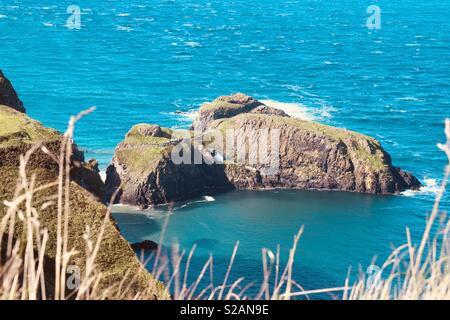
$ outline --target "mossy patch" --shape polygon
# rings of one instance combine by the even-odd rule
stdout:
[[[155,168],[158,162],[163,156],[165,148],[144,146],[139,147],[123,149],[116,150],[116,155],[120,162],[126,163],[129,168],[134,172],[139,173],[144,173]]]
[[[200,109],[200,112],[207,111],[222,109],[239,109],[243,107],[243,105],[242,104],[230,103],[225,101],[215,100],[215,101],[203,104]]]
[[[33,144],[40,142],[46,142],[60,139],[60,135],[56,130],[45,128],[42,124],[11,108],[6,106],[0,105],[0,148],[3,148],[16,145],[20,143]]]
[[[182,130],[176,130],[161,127],[162,135],[157,137],[142,135],[140,129],[148,124],[139,124],[132,127],[128,133],[124,141],[119,144],[116,150],[116,156],[120,162],[125,163],[134,172],[145,173],[154,169],[162,157],[169,153],[174,143],[182,138],[191,137],[193,133],[192,131]]]

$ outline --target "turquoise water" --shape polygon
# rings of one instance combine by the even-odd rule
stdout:
[[[404,244],[405,236],[405,226],[410,226],[413,221],[422,222],[423,216],[416,208],[427,206],[427,201],[418,197],[376,196],[337,192],[324,192],[289,190],[277,190],[273,191],[237,191],[215,196],[215,201],[206,201],[202,199],[177,205],[173,208],[162,207],[143,214],[123,207],[116,207],[114,215],[125,237],[132,242],[139,242],[149,238],[159,241],[169,214],[168,226],[164,234],[163,244],[167,248],[177,243],[188,252],[196,244],[196,251],[190,267],[194,281],[212,251],[214,260],[214,275],[220,284],[237,240],[240,240],[237,257],[232,270],[231,282],[245,276],[247,284],[253,281],[259,283],[262,278],[261,248],[267,248],[277,253],[277,244],[280,244],[281,261],[286,261],[295,236],[301,226],[305,227],[295,259],[294,279],[307,289],[314,289],[343,285],[351,266],[352,280],[359,275],[360,266],[364,271],[371,264],[380,264],[393,247]],[[413,233],[422,232],[422,224],[413,224]],[[259,286],[255,285],[249,293],[256,294]]]
[[[235,272],[251,278],[260,267],[260,250],[262,246],[289,248],[294,232],[302,225],[306,225],[300,253],[299,267],[303,284],[311,288],[340,284],[348,266],[367,265],[374,255],[385,256],[391,244],[402,243],[406,225],[417,238],[433,200],[433,183],[439,183],[446,157],[436,148],[436,143],[443,141],[443,119],[450,115],[450,5],[444,0],[421,2],[411,0],[389,1],[335,1],[331,4],[325,0],[257,1],[159,1],[141,0],[113,1],[85,0],[67,3],[63,1],[10,0],[0,3],[0,67],[14,84],[31,116],[52,127],[63,130],[70,115],[93,105],[97,106],[97,111],[80,121],[76,130],[76,140],[91,156],[99,159],[103,170],[108,165],[115,147],[132,125],[142,122],[155,123],[171,127],[186,127],[191,121],[189,115],[203,103],[223,94],[241,91],[260,99],[292,104],[303,114],[318,121],[359,131],[378,138],[397,164],[427,183],[427,192],[391,197],[375,197],[340,193],[268,192],[229,193],[215,197],[216,201],[195,203],[178,210],[171,217],[170,231],[186,248],[199,239],[204,244],[203,255],[213,251],[219,269],[228,260],[233,242],[241,240],[242,265]],[[131,241],[158,237],[161,218],[117,214],[122,230]],[[66,9],[69,4],[76,4],[82,8],[81,30],[70,30],[64,26],[68,17]],[[367,6],[378,4],[382,11],[381,30],[371,31],[366,28]],[[447,198],[443,209],[449,209]]]

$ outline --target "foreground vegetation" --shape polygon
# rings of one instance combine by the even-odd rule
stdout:
[[[141,264],[128,243],[121,235],[115,223],[110,217],[110,210],[100,202],[84,187],[86,180],[95,176],[95,172],[90,172],[85,168],[82,155],[75,149],[72,139],[75,122],[87,112],[71,119],[67,130],[64,135],[44,127],[24,114],[10,108],[0,106],[1,137],[0,152],[0,244],[0,299],[131,299],[139,297],[150,299],[162,299],[169,298],[161,283],[154,280]]]

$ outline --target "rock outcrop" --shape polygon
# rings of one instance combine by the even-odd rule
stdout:
[[[224,165],[220,164],[209,165],[205,163],[195,165],[185,164],[176,164],[172,161],[171,154],[172,149],[180,140],[176,135],[182,133],[161,127],[158,135],[148,134],[156,126],[140,124],[133,127],[127,134],[125,140],[117,146],[111,165],[107,168],[106,191],[106,201],[109,201],[114,192],[119,190],[115,201],[145,208],[151,205],[186,200],[204,193],[208,193],[228,190],[233,187],[227,180],[224,169]],[[193,158],[201,155],[201,151],[192,145],[188,145]]]
[[[20,155],[24,154],[33,146],[40,142],[43,148],[37,149],[31,156],[27,166],[27,175],[35,175],[36,188],[57,180],[59,167],[54,158],[59,155],[62,136],[59,132],[44,127],[38,122],[31,119],[26,115],[7,106],[0,106],[0,178],[2,182],[0,186],[0,219],[4,217],[6,210],[4,201],[13,199],[18,177],[18,171]],[[88,191],[97,192],[100,198],[103,185],[98,179],[98,169],[95,161],[84,162],[82,153],[75,147],[72,155],[70,193],[69,248],[77,252],[71,259],[70,263],[79,267],[83,273],[86,265],[86,243],[84,237],[86,226],[90,227],[92,239],[96,240],[108,209]],[[151,297],[158,298],[167,298],[164,288],[159,282],[154,280],[138,260],[134,252],[128,243],[121,235],[114,221],[110,219],[106,224],[104,234],[96,260],[96,264],[103,277],[99,283],[100,287],[108,288],[121,282],[128,272],[128,277],[124,281],[130,284],[129,297],[140,292],[149,292]],[[51,201],[57,193],[57,185],[35,192],[33,199],[33,207],[38,208],[40,225],[50,232],[45,253],[45,260],[50,264],[54,261],[56,253],[57,210],[55,201]],[[47,293],[51,298],[54,278],[54,267],[45,265]],[[15,230],[16,237],[21,235],[21,222],[17,220]]]
[[[289,117],[289,115],[287,114],[282,110],[271,107],[265,105],[261,105],[258,107],[254,108],[251,112],[251,113],[260,114],[272,115],[276,116]]]
[[[279,157],[278,163],[262,162],[251,165],[245,165],[234,164],[226,165],[226,174],[228,179],[237,189],[289,188],[300,189],[322,189],[348,191],[375,194],[394,194],[410,188],[419,188],[420,182],[410,174],[392,165],[390,157],[376,140],[367,136],[354,132],[307,121],[286,117],[246,114],[241,114],[226,121],[218,120],[210,124],[209,128],[221,131],[232,130],[236,142],[241,136],[249,143],[264,141],[265,130],[255,130],[255,128],[270,128],[270,130],[279,130],[279,146],[277,153]],[[216,151],[237,155],[242,145],[235,143],[232,148],[225,151],[219,146],[212,144]],[[240,162],[235,158],[228,161],[233,163]],[[252,148],[247,147],[246,158]]]
[[[421,184],[414,176],[392,165],[392,160],[377,140],[355,132],[289,117],[285,112],[265,105],[251,97],[241,94],[220,97],[211,103],[202,106],[187,139],[183,140],[183,152],[188,152],[191,158],[201,155],[204,159],[199,163],[174,164],[173,151],[181,140],[173,137],[175,132],[169,129],[158,130],[156,125],[138,125],[132,128],[123,142],[118,145],[112,163],[108,169],[106,185],[108,195],[119,189],[118,202],[144,207],[186,199],[219,191],[233,189],[257,189],[280,188],[336,190],[377,194],[394,194],[409,189],[418,189]],[[278,147],[274,154],[264,152],[264,143],[269,150]]]
[[[249,112],[263,104],[249,96],[239,93],[228,96],[221,96],[209,103],[204,104],[200,109],[198,117],[195,120],[193,124],[193,128],[198,131],[205,131],[208,127],[209,123],[217,119],[229,118],[244,112]]]
[[[103,181],[100,175],[100,171],[98,167],[98,161],[95,159],[91,159],[86,162],[84,160],[84,155],[82,152],[82,157],[81,161],[77,161],[72,158],[72,165],[70,174],[72,180],[95,196],[97,199],[102,200],[104,197],[104,192],[105,186]]]
[[[10,81],[6,78],[1,70],[0,71],[0,105],[5,105],[10,107],[20,112],[25,113],[25,109],[22,102],[19,98]]]

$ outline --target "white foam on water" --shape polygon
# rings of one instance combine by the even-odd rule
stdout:
[[[106,171],[104,171],[100,170],[99,174],[101,179],[102,179],[103,182],[106,182],[106,178],[107,174],[106,176]]]
[[[171,117],[175,118],[178,123],[178,125],[172,126],[172,128],[177,129],[186,129],[186,126],[191,125],[193,122],[197,117],[198,113],[198,109],[191,109],[193,110],[185,111],[165,112],[161,112],[160,114],[168,115]]]
[[[200,43],[192,41],[189,41],[184,43],[185,45],[193,48],[198,47],[202,46],[201,45]]]
[[[440,187],[436,179],[427,178],[422,181],[424,181],[424,185],[418,190],[407,190],[401,193],[403,196],[412,197],[421,194],[437,194],[439,191]]]
[[[215,198],[211,196],[205,196],[203,197],[205,201],[210,202],[216,201],[215,200]]]
[[[129,32],[134,30],[130,27],[122,26],[117,26],[117,27],[116,29],[120,31],[125,31]]]
[[[198,114],[198,110],[188,110],[190,111],[183,112],[179,111],[175,112],[171,112],[169,113],[168,114],[182,118],[180,120],[186,121],[187,120],[191,120],[191,121],[195,120]]]
[[[418,102],[422,101],[422,100],[416,97],[403,97],[401,98],[397,98],[394,100],[401,101],[414,101]]]
[[[390,112],[403,113],[407,113],[407,110],[394,109],[390,109]]]
[[[275,108],[283,111],[290,116],[296,118],[304,120],[311,121],[317,120],[317,117],[304,105],[300,103],[287,103],[271,100],[259,100],[267,106]]]

